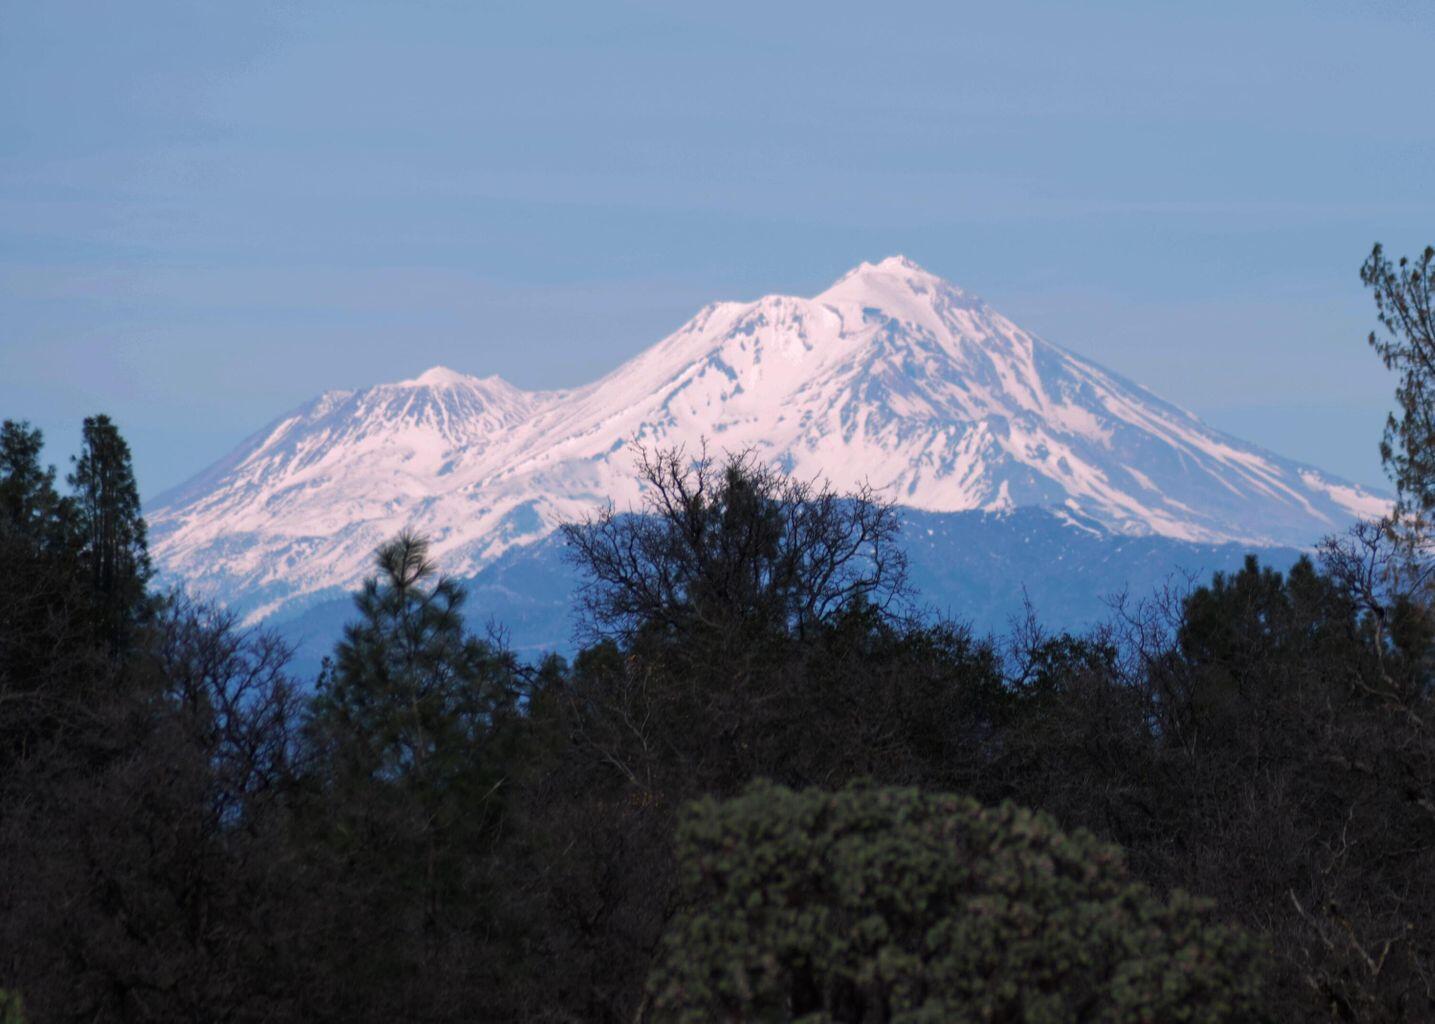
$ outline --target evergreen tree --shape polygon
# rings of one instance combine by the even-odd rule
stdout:
[[[361,618],[347,627],[316,706],[318,719],[341,744],[350,767],[371,778],[415,783],[436,782],[454,769],[453,759],[466,757],[470,745],[484,730],[496,710],[511,699],[508,659],[466,632],[461,611],[465,595],[456,581],[438,574],[425,540],[406,531],[376,552],[380,575],[369,578],[355,600]]]
[[[464,594],[457,582],[438,573],[423,539],[406,532],[377,551],[378,572],[355,598],[360,619],[350,624],[319,684],[312,725],[321,760],[321,828],[333,878],[344,896],[331,933],[344,936],[355,1005],[382,1011],[386,1019],[445,1019],[440,1004],[475,986],[484,964],[472,945],[486,929],[491,898],[486,862],[502,804],[503,759],[492,740],[495,722],[513,705],[517,673],[511,657],[467,633],[462,615]]]
[[[1409,652],[1422,645],[1428,650],[1435,633],[1435,532],[1431,532],[1435,508],[1435,247],[1427,247],[1416,261],[1403,256],[1393,265],[1377,243],[1361,269],[1362,282],[1373,291],[1378,319],[1388,335],[1370,334],[1368,340],[1388,368],[1400,375],[1395,394],[1398,409],[1388,415],[1380,450],[1387,472],[1397,487],[1397,502],[1392,514],[1376,525],[1360,524],[1343,538],[1332,538],[1327,544],[1334,572],[1374,619],[1373,625],[1382,643],[1388,639]],[[1427,658],[1426,673],[1435,672],[1435,658]]]
[[[93,606],[76,557],[71,504],[54,491],[54,469],[41,465],[42,433],[23,422],[6,421],[0,427],[0,561],[7,569],[0,577],[0,777],[33,750],[41,738],[49,738],[86,711],[103,675],[102,656],[91,627]]]
[[[61,526],[66,507],[54,488],[55,469],[41,465],[40,456],[43,446],[42,433],[25,422],[6,420],[0,427],[0,529],[8,529],[34,544],[47,545],[60,539]]]
[[[128,446],[108,416],[101,414],[84,420],[81,454],[73,459],[74,470],[67,478],[73,490],[81,554],[95,601],[98,630],[114,655],[124,652],[136,621],[142,616],[146,602],[146,587],[152,571],[147,549],[146,531]]]
[[[1435,509],[1435,247],[1427,247],[1417,261],[1402,256],[1395,265],[1385,256],[1381,245],[1376,244],[1361,270],[1361,281],[1373,291],[1380,324],[1390,333],[1385,338],[1372,331],[1367,340],[1388,367],[1401,375],[1396,394],[1399,412],[1389,414],[1381,447],[1382,458],[1399,490],[1403,511],[1425,513]]]

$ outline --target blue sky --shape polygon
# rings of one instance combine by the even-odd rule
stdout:
[[[111,412],[133,444],[143,492],[151,495],[195,473],[272,418],[322,390],[406,378],[437,362],[533,388],[581,384],[656,341],[708,300],[819,291],[854,263],[900,252],[986,298],[1019,323],[1139,381],[1234,434],[1365,483],[1383,481],[1375,446],[1394,383],[1362,341],[1374,319],[1356,270],[1375,239],[1397,253],[1435,243],[1435,122],[1428,115],[1435,6],[1425,2],[1101,3],[361,3],[90,3],[0,0],[0,414],[41,425],[62,464],[88,411]]]

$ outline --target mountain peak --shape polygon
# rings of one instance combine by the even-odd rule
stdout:
[[[416,378],[400,383],[407,385],[434,387],[448,387],[470,382],[474,379],[469,376],[441,365],[437,365],[427,370]]]
[[[899,254],[887,257],[877,262],[863,262],[848,272],[813,301],[829,305],[855,304],[863,308],[880,308],[889,314],[918,322],[935,329],[940,307],[957,307],[974,310],[984,306],[981,300],[924,268],[908,257]]]
[[[895,254],[875,262],[864,261],[845,273],[833,285],[834,289],[844,284],[855,280],[889,278],[897,278],[928,282],[944,283],[941,278],[927,270],[906,256],[899,254]]]
[[[962,298],[970,298],[962,289],[938,276],[919,263],[899,254],[874,262],[861,262],[844,274],[826,291],[817,297],[818,303],[859,303],[863,305],[879,305],[896,300],[901,303],[922,294],[929,298],[938,293],[945,293]]]
[[[884,272],[916,273],[928,276],[935,276],[914,261],[902,254],[894,254],[883,259],[874,264],[864,262],[861,266]]]

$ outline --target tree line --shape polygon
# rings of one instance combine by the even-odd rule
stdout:
[[[405,533],[380,549],[343,637],[316,681],[292,678],[284,643],[208,605],[154,589],[129,450],[109,419],[90,418],[62,496],[36,430],[8,420],[0,431],[0,893],[0,1021],[884,1021],[1411,1020],[1435,1017],[1435,735],[1427,516],[1435,493],[1433,254],[1392,264],[1377,247],[1363,269],[1385,332],[1370,341],[1401,380],[1383,451],[1400,495],[1392,517],[1336,537],[1284,574],[1256,563],[1191,586],[1114,602],[1106,623],[1083,634],[1046,632],[1033,614],[997,638],[927,615],[907,585],[896,510],[868,491],[848,495],[789,477],[745,455],[641,451],[642,514],[604,512],[564,530],[582,573],[579,653],[530,665],[465,626],[463,588],[434,565],[423,538]]]

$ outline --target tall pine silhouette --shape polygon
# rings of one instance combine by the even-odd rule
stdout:
[[[1395,394],[1400,410],[1389,414],[1380,451],[1387,470],[1398,489],[1401,513],[1435,513],[1435,247],[1426,247],[1418,259],[1403,257],[1393,264],[1377,243],[1361,269],[1361,281],[1372,290],[1380,323],[1387,335],[1371,332],[1367,341],[1387,366],[1401,376]]]
[[[485,886],[472,869],[474,856],[492,841],[501,803],[503,764],[489,742],[495,722],[514,706],[517,673],[511,657],[467,633],[462,615],[463,590],[439,572],[423,539],[406,531],[377,551],[377,571],[355,598],[359,619],[347,627],[331,668],[319,681],[312,722],[326,765],[325,811],[335,822],[331,837],[339,858],[331,873],[376,900],[364,907],[384,928],[365,927],[362,942],[374,969],[404,980],[400,987],[417,999],[425,977],[481,925]]]
[[[131,639],[134,626],[144,613],[147,584],[152,572],[147,546],[146,533],[128,445],[108,416],[102,414],[84,419],[81,453],[73,458],[74,468],[68,479],[73,491],[80,552],[95,603],[97,630],[113,655],[122,655]]]

